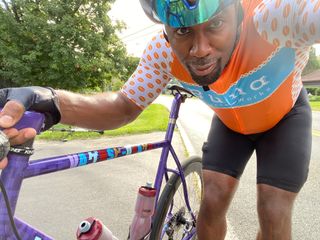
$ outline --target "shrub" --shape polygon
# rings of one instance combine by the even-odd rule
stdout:
[[[317,95],[316,92],[319,88],[320,90],[320,88],[314,87],[306,87],[307,92],[313,95],[313,96]]]

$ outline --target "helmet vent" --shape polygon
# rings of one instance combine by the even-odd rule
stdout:
[[[199,0],[183,0],[183,1],[187,8],[192,9],[196,8],[199,2]]]

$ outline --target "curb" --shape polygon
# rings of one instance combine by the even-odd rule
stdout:
[[[194,147],[193,146],[189,137],[188,136],[181,123],[178,118],[177,123],[177,127],[181,136],[182,142],[184,143],[188,156],[190,156],[197,155],[197,154]]]

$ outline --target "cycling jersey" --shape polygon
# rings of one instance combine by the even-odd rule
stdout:
[[[136,70],[120,91],[142,109],[146,107],[158,96],[169,81],[173,78],[178,79],[183,86],[191,91],[212,108],[223,123],[232,130],[244,134],[252,134],[266,131],[274,126],[291,110],[295,103],[302,87],[301,74],[308,60],[310,45],[320,42],[320,1],[303,1],[281,0],[252,0],[242,2],[244,15],[240,37],[229,62],[216,82],[210,85],[207,92],[193,81],[189,73],[175,55],[162,33],[157,34],[148,45]]]

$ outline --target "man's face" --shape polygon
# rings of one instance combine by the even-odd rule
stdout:
[[[228,63],[237,41],[238,27],[236,9],[235,4],[232,4],[219,13],[207,22],[192,27],[172,28],[166,25],[166,32],[173,51],[182,63],[188,70],[193,78],[199,85],[206,86],[216,81],[221,74],[222,71]]]

